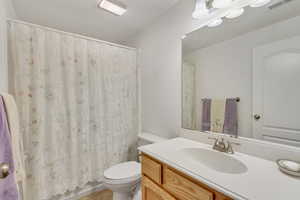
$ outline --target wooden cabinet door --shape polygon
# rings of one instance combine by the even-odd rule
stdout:
[[[162,167],[161,163],[157,162],[152,159],[151,159],[148,157],[143,155],[142,158],[142,173],[147,176],[147,177],[151,179],[158,184],[162,184]]]
[[[171,170],[167,167],[165,167],[164,170],[164,181],[163,185],[164,189],[165,189],[172,194],[177,198],[181,200],[215,200],[213,192],[210,191],[202,187],[179,174]]]
[[[146,177],[144,176],[143,175],[142,182],[142,200],[177,200],[168,193],[161,188],[152,181]]]

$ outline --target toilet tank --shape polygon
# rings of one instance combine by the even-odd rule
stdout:
[[[138,135],[138,147],[146,145],[155,143],[167,140],[167,138],[164,138],[150,133],[146,133],[144,132]]]
[[[144,133],[146,132],[139,134],[138,137],[138,141],[137,143],[138,147],[145,146],[143,145],[155,144],[153,143],[161,142],[167,140],[167,138],[160,137],[156,135],[149,133]],[[138,159],[139,163],[141,161],[140,152],[138,152],[139,156],[138,155]]]

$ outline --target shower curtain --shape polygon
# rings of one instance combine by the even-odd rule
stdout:
[[[65,33],[43,27],[10,20],[8,24],[9,30],[9,49],[10,53],[9,60],[12,80],[10,84],[16,99],[20,114],[21,132],[23,136],[25,156],[27,190],[26,200],[44,200],[52,198],[56,195],[65,194],[79,188],[83,188],[89,183],[103,181],[103,171],[110,166],[125,161],[135,159],[136,144],[138,129],[138,101],[136,51],[132,49],[122,47],[72,34]]]
[[[196,113],[197,115],[196,104],[195,100],[196,98],[196,90],[195,86],[196,82],[196,66],[186,61],[183,61],[182,68],[182,96],[182,127],[186,129],[192,129],[192,130],[196,129]]]

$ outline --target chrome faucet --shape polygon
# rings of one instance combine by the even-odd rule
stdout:
[[[209,137],[209,139],[214,140],[215,140],[215,142],[213,146],[213,149],[217,151],[226,153],[230,154],[234,154],[234,151],[232,145],[240,145],[240,143],[231,142],[229,141],[225,141],[224,138],[217,138]]]

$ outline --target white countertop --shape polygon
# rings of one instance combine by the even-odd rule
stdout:
[[[203,148],[212,150],[212,147],[209,145],[182,138],[176,138],[167,141],[140,147],[139,150],[184,173],[220,192],[236,200],[277,200],[300,199],[300,178],[296,178],[286,175],[279,171],[276,163],[256,157],[240,153],[236,153],[233,155],[229,155],[242,162],[247,166],[248,170],[247,172],[240,174],[229,174],[216,171],[198,163],[190,161],[190,162],[183,158],[176,152],[185,148]]]

